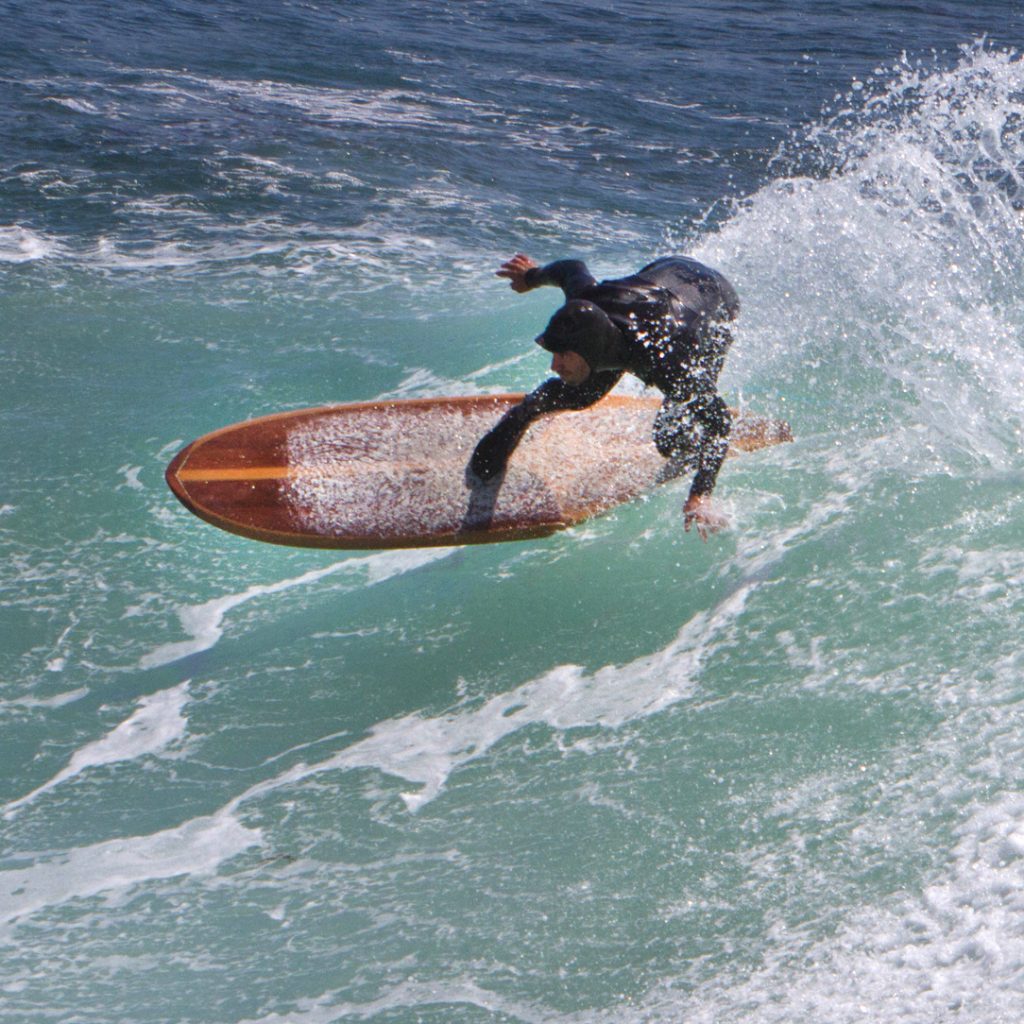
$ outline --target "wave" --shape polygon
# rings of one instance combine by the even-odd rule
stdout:
[[[937,444],[950,460],[1006,469],[1017,464],[1022,427],[1019,396],[1024,388],[1024,299],[1017,284],[1024,261],[1024,194],[1019,191],[1024,160],[1024,62],[1010,54],[974,48],[948,73],[909,68],[811,131],[797,154],[785,149],[776,166],[798,165],[738,205],[729,222],[702,244],[701,255],[734,277],[744,303],[739,340],[731,355],[726,379],[751,392],[768,384],[799,402],[811,429],[885,431],[897,424],[921,430],[915,446],[923,458]]]

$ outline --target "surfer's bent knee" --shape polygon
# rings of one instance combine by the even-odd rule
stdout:
[[[653,429],[653,440],[660,455],[667,459],[685,457],[693,453],[699,445],[696,425],[689,405],[668,399],[663,404],[656,418]]]

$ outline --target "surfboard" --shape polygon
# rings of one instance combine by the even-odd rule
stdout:
[[[563,530],[640,496],[670,475],[651,438],[653,419],[660,405],[659,397],[610,395],[589,409],[546,415],[531,425],[500,478],[485,485],[467,481],[466,468],[475,444],[522,395],[493,395],[380,401],[319,407],[268,415],[216,430],[183,447],[168,465],[165,478],[174,494],[193,514],[220,528],[259,541],[307,547],[373,549],[472,544],[542,537]],[[753,451],[793,439],[786,423],[743,412],[735,414],[729,454]]]

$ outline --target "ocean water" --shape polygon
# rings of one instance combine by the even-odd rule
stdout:
[[[725,3],[254,1],[0,0],[0,1019],[6,1024],[408,1024],[768,1024],[876,1022],[1015,1024],[1024,1017],[1024,64],[1024,8],[1015,3],[729,0]],[[237,419],[326,402],[524,389],[544,378],[547,361],[530,341],[559,301],[549,289],[517,297],[492,272],[511,253],[585,257],[598,277],[618,276],[665,252],[688,252],[725,272],[744,305],[721,386],[728,400],[791,422],[795,443],[727,463],[716,494],[732,525],[706,544],[681,529],[683,482],[557,537],[518,544],[395,552],[320,552],[259,545],[193,519],[165,488],[162,469],[182,443]]]

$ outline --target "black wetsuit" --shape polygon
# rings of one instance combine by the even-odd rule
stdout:
[[[654,425],[654,441],[661,455],[678,460],[683,468],[696,470],[690,496],[710,495],[727,449],[732,417],[717,391],[717,380],[732,338],[724,323],[735,318],[740,308],[736,292],[722,275],[690,258],[666,257],[649,264],[632,276],[597,283],[581,260],[562,260],[526,271],[525,282],[530,288],[547,284],[561,286],[567,302],[536,341],[550,351],[575,351],[586,360],[592,372],[582,384],[573,387],[557,377],[547,380],[510,411],[477,446],[469,468],[485,481],[500,472],[531,421],[541,415],[560,410],[583,409],[595,403],[613,388],[625,371],[633,374],[646,384],[657,387],[666,397]]]

